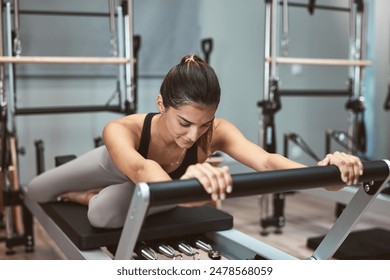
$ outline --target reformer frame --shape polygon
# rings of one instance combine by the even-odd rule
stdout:
[[[145,221],[147,212],[150,207],[192,202],[196,196],[196,201],[204,201],[209,200],[209,196],[203,189],[196,179],[150,183],[137,183],[124,226],[121,232],[116,253],[114,257],[101,248],[96,248],[88,250],[80,250],[61,229],[53,219],[47,215],[41,204],[25,199],[25,203],[30,210],[64,253],[67,258],[74,259],[132,259],[134,249]],[[233,193],[227,195],[227,199],[231,198],[287,191],[320,188],[331,185],[343,184],[340,177],[340,172],[336,166],[317,167],[239,174],[232,175],[234,189]],[[349,202],[346,208],[309,259],[315,260],[330,259],[343,242],[364,213],[390,179],[390,161],[386,160],[363,162],[364,172],[359,181],[359,190]],[[297,258],[251,237],[233,228],[219,231],[211,231],[204,234],[213,244],[214,248],[220,251],[222,255],[228,259],[251,259],[258,257],[265,259],[292,260]]]

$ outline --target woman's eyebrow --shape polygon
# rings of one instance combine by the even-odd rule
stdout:
[[[189,124],[196,124],[188,120],[184,117],[179,115],[177,115],[179,118]],[[210,123],[216,118],[214,116],[210,121],[206,122],[203,124],[202,125]]]

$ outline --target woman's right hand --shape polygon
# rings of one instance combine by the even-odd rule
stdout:
[[[184,175],[179,179],[197,179],[202,185],[206,192],[210,194],[213,201],[221,200],[225,199],[227,193],[232,193],[232,179],[231,175],[227,166],[219,167],[215,167],[208,163],[197,163],[199,164],[192,165],[188,167]]]
[[[356,156],[337,151],[331,154],[327,154],[325,158],[317,163],[318,166],[324,166],[332,164],[336,165],[339,169],[341,174],[341,178],[343,182],[347,185],[357,185],[359,177],[363,174],[363,165],[360,159]],[[336,191],[341,189],[346,185],[342,185],[338,186],[329,186],[324,189],[332,191]]]

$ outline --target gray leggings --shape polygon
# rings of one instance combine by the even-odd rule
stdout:
[[[47,171],[41,174],[30,181],[27,190],[27,195],[29,199],[38,202],[46,202],[56,200],[59,195],[67,192],[80,191],[84,191],[96,188],[104,188],[90,200],[88,208],[88,218],[91,224],[96,227],[109,228],[117,228],[123,226],[131,199],[135,186],[124,174],[120,172],[112,162],[105,146],[101,146],[65,164]],[[154,209],[148,213],[150,214],[163,211],[173,207],[164,207],[158,209]]]

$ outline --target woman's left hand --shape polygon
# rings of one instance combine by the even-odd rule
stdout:
[[[334,152],[336,153],[329,154],[322,160],[317,163],[318,166],[324,166],[334,164],[339,168],[341,174],[341,178],[343,182],[347,185],[357,185],[359,177],[363,174],[363,165],[358,157],[341,152]],[[345,186],[331,186],[325,188],[328,190],[340,190]]]

